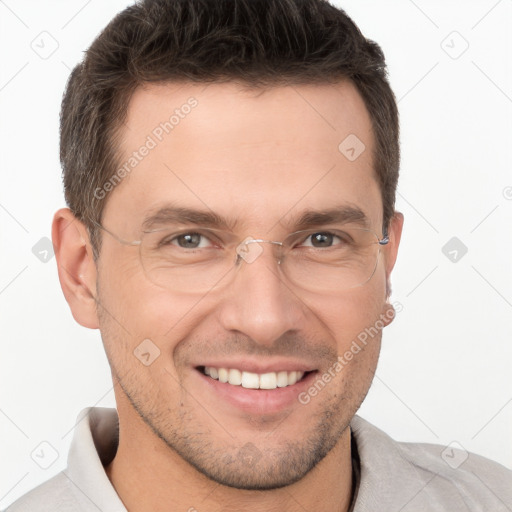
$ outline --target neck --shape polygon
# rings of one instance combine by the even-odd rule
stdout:
[[[167,512],[172,511],[207,512],[272,511],[300,512],[317,509],[319,502],[324,510],[348,512],[352,498],[352,474],[350,428],[346,429],[339,441],[323,460],[304,477],[293,484],[279,489],[264,491],[239,490],[216,483],[200,473],[156,436],[129,404],[118,402],[119,422],[119,446],[115,457],[105,469],[110,481],[129,512]]]

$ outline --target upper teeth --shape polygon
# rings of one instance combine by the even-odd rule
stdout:
[[[217,368],[211,367],[205,367],[203,372],[207,375],[224,383],[228,383],[234,385],[240,385],[245,388],[252,389],[274,389],[277,387],[286,387],[294,384],[304,376],[304,371],[283,371],[260,374],[243,371],[236,369]]]

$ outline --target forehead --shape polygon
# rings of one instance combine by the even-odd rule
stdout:
[[[232,82],[208,84],[177,83],[146,86],[136,90],[130,101],[125,122],[122,128],[118,155],[122,178],[111,193],[103,217],[113,216],[125,226],[141,225],[146,217],[161,208],[168,206],[206,210],[227,218],[237,218],[238,224],[269,225],[280,219],[299,217],[304,211],[321,210],[344,204],[358,205],[376,226],[381,218],[382,205],[373,167],[373,138],[370,119],[362,99],[352,83],[346,81],[335,84],[283,86],[257,89],[245,87]]]

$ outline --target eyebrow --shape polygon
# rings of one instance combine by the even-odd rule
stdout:
[[[142,231],[148,231],[160,225],[164,225],[169,223],[186,224],[194,224],[206,227],[225,229],[232,230],[237,223],[236,219],[231,220],[223,217],[210,210],[201,210],[169,205],[158,209],[156,212],[145,218],[142,225]]]
[[[307,210],[302,213],[296,223],[297,229],[302,229],[315,226],[329,224],[337,224],[352,223],[365,228],[370,228],[371,224],[370,220],[363,210],[354,205],[341,205],[339,206],[320,211],[314,210]]]
[[[142,231],[149,231],[165,224],[173,223],[186,225],[191,224],[207,227],[233,231],[239,223],[239,219],[223,217],[210,210],[202,210],[170,205],[159,208],[143,220]],[[298,218],[294,217],[285,222],[279,221],[280,225],[284,223],[298,230],[329,224],[335,224],[352,223],[365,228],[370,228],[371,224],[366,214],[358,206],[345,204],[323,210],[303,210]]]

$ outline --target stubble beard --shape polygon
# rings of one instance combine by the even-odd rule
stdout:
[[[304,432],[300,440],[290,441],[271,447],[237,439],[235,431],[230,436],[227,425],[225,440],[221,440],[205,425],[201,425],[194,418],[194,410],[177,414],[170,410],[166,410],[140,396],[137,390],[142,388],[137,383],[121,378],[116,373],[115,378],[133,408],[142,420],[167,447],[207,478],[219,484],[236,489],[267,491],[288,486],[303,478],[335,447],[348,426],[348,422],[339,421],[347,415],[342,409],[344,401],[342,397],[325,405],[323,413],[315,415],[317,421]],[[268,435],[269,444],[273,444],[272,440],[286,424],[285,420]]]

